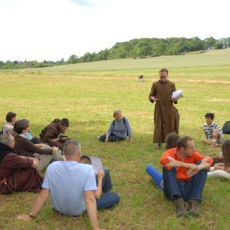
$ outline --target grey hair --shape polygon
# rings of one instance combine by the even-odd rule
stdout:
[[[11,140],[11,134],[7,133],[8,134],[4,134],[0,136],[0,143],[5,144],[7,145]]]
[[[71,156],[69,155],[74,155],[74,154],[79,152],[81,149],[81,145],[79,141],[71,140],[67,140],[64,144],[63,151],[65,154],[66,155]]]

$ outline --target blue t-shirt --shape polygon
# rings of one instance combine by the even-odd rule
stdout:
[[[91,165],[84,164],[73,161],[56,161],[49,165],[46,172],[42,187],[50,190],[51,200],[51,204],[54,209],[59,212],[65,215],[71,215],[75,216],[80,215],[86,210],[84,195],[84,191],[94,191],[97,189],[95,177],[93,169]]]

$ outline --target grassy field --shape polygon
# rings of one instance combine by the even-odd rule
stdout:
[[[200,206],[201,217],[197,218],[176,219],[174,204],[164,198],[163,194],[153,183],[145,172],[145,165],[152,164],[160,170],[159,159],[164,150],[153,150],[152,136],[153,130],[153,115],[154,107],[147,99],[153,81],[158,80],[158,69],[163,66],[170,67],[169,79],[176,83],[177,89],[183,89],[183,97],[176,106],[181,114],[180,129],[180,135],[189,135],[194,138],[197,149],[200,153],[215,156],[219,154],[220,148],[213,149],[202,144],[204,117],[205,112],[214,112],[216,116],[215,121],[221,126],[229,119],[230,103],[230,57],[230,50],[223,51],[214,51],[201,54],[172,57],[164,57],[136,60],[122,60],[65,66],[44,69],[30,70],[0,71],[0,124],[3,125],[5,121],[5,114],[9,111],[17,112],[19,118],[26,118],[30,120],[32,134],[37,137],[41,130],[55,118],[69,118],[70,126],[67,132],[67,136],[81,141],[83,154],[101,157],[104,166],[110,167],[114,190],[121,195],[121,200],[118,206],[112,209],[99,212],[98,217],[100,226],[107,229],[124,230],[183,229],[202,229],[206,230],[223,229],[228,229],[229,221],[230,183],[224,179],[208,178],[203,195],[204,200]],[[48,201],[33,222],[24,222],[15,220],[16,215],[29,213],[38,194],[22,193],[5,196],[0,195],[0,229],[90,229],[88,219],[83,219],[73,222],[69,217],[65,217],[53,211]],[[120,108],[124,116],[128,118],[132,127],[134,144],[130,144],[126,141],[121,143],[101,143],[97,141],[97,136],[104,134],[113,118],[112,113],[115,108]],[[140,83],[137,78],[140,74],[144,75],[145,82]]]

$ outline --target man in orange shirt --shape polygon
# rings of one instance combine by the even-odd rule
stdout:
[[[204,156],[195,151],[194,146],[194,140],[190,137],[186,136],[180,138],[177,143],[177,147],[172,149],[166,150],[160,159],[160,162],[163,166],[164,193],[167,198],[175,201],[176,207],[176,212],[178,217],[183,216],[188,216],[188,214],[196,216],[199,216],[198,203],[202,201],[202,192],[206,181],[207,175],[207,171],[210,167],[213,162],[213,158]],[[184,207],[184,201],[189,201],[189,212],[187,213]]]

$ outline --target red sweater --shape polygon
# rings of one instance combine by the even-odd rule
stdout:
[[[177,148],[173,148],[165,151],[160,159],[160,163],[168,170],[171,170],[171,167],[167,167],[166,164],[167,164],[171,161],[168,159],[168,155],[169,156],[173,158],[177,161],[179,161],[185,163],[192,163],[196,164],[198,162],[202,160],[206,157],[195,151],[194,151],[192,156],[187,156],[183,161],[177,154]],[[177,175],[177,180],[182,180],[189,181],[191,178],[187,176],[187,171],[188,169],[184,167],[176,167]],[[206,163],[209,163],[211,168],[212,162],[213,164],[213,159],[210,157],[208,162]]]

